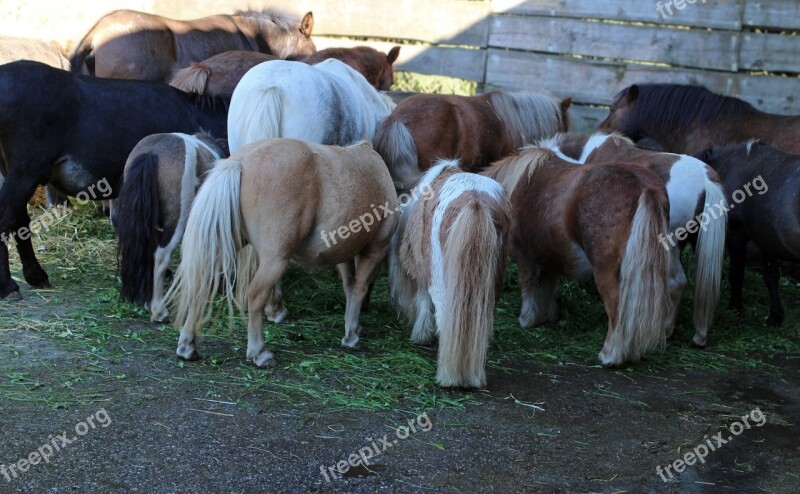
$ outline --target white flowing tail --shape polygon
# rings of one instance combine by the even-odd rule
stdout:
[[[491,211],[476,201],[464,206],[453,221],[442,247],[444,270],[446,283],[442,290],[444,297],[441,305],[436,307],[435,319],[439,335],[439,345],[437,381],[441,386],[452,386],[478,388],[486,386],[485,362],[488,348],[493,332],[494,313],[499,279],[503,276],[506,252],[504,235],[497,227]]]
[[[636,362],[648,351],[663,347],[666,341],[664,327],[664,320],[671,306],[671,301],[668,290],[668,283],[670,264],[670,254],[659,242],[659,236],[668,233],[668,217],[665,197],[661,200],[655,190],[647,189],[641,194],[631,226],[631,230],[620,265],[620,285],[617,320],[608,354],[600,353],[601,362],[605,365],[619,365],[626,362]]]
[[[247,144],[268,138],[281,137],[281,125],[283,114],[282,90],[278,87],[271,87],[264,89],[250,90],[237,88],[232,97],[228,120],[229,146],[231,154]]]
[[[694,343],[700,346],[705,346],[707,332],[712,323],[719,295],[726,235],[727,215],[727,203],[722,186],[706,178],[704,187],[705,191],[705,199],[699,234],[696,247],[696,279],[694,301],[694,323],[696,330],[694,338]],[[720,204],[721,211],[714,206]],[[704,219],[708,222],[703,224]]]
[[[199,190],[189,215],[183,240],[181,261],[166,297],[171,303],[174,299],[174,315],[176,327],[181,328],[185,325],[196,330],[210,317],[214,298],[221,287],[228,301],[229,313],[233,312],[234,291],[237,255],[244,243],[240,205],[240,193],[241,165],[237,160],[219,160]]]

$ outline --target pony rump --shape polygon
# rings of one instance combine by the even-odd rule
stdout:
[[[137,156],[129,166],[117,200],[120,212],[117,216],[116,226],[118,235],[117,256],[121,281],[121,297],[140,305],[149,302],[153,289],[154,254],[161,238],[158,228],[161,214],[158,187],[158,156],[149,152]]]
[[[241,148],[244,144],[254,142],[259,140],[281,136],[281,124],[283,117],[283,94],[281,89],[277,87],[270,87],[260,91],[259,96],[254,98],[233,99],[232,102],[247,100],[249,107],[247,111],[241,111],[237,113],[244,116],[232,122],[229,119],[229,148],[232,153]],[[231,112],[235,111],[232,104]]]
[[[206,64],[194,62],[186,68],[176,71],[169,83],[169,85],[187,93],[200,95],[205,94],[209,78],[211,74],[211,70]]]
[[[235,160],[225,159],[217,162],[197,194],[196,201],[204,206],[192,208],[187,222],[182,251],[182,258],[171,286],[165,297],[167,304],[174,305],[175,327],[180,328],[185,325],[194,327],[209,319],[212,309],[212,302],[221,285],[228,301],[229,319],[233,314],[234,291],[237,255],[244,245],[240,201],[241,163]]]
[[[599,357],[603,365],[619,365],[627,361],[636,362],[649,350],[664,348],[666,340],[663,323],[670,310],[671,302],[666,281],[670,270],[670,253],[660,245],[658,238],[668,232],[668,202],[664,194],[655,189],[645,189],[640,196],[620,266],[620,278],[619,301],[616,325],[608,349],[604,348]]]
[[[492,106],[506,125],[508,133],[517,143],[515,147],[519,147],[553,135],[566,130],[566,123],[563,118],[560,103],[557,99],[544,95],[525,93],[509,93],[502,91],[493,91],[490,100]]]

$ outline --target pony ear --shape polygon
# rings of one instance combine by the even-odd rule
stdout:
[[[571,97],[567,97],[560,102],[560,105],[562,112],[566,112],[570,107],[572,103],[572,101]]]
[[[632,102],[633,101],[638,97],[639,93],[639,89],[638,85],[631,85],[628,89],[626,93],[626,98],[628,102]]]
[[[400,50],[401,46],[396,46],[391,49],[387,55],[387,59],[389,64],[392,65],[397,59],[399,55]]]
[[[303,18],[300,25],[300,30],[302,34],[307,37],[310,37],[312,32],[314,21],[313,14],[310,10]]]

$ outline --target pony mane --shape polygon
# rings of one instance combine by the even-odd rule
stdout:
[[[254,21],[261,25],[266,22],[271,23],[283,31],[290,31],[296,28],[300,22],[300,17],[292,13],[272,7],[256,10],[251,9],[245,10],[236,10],[233,15]]]
[[[654,132],[667,132],[677,129],[684,129],[694,121],[703,124],[719,118],[732,119],[750,116],[759,111],[742,99],[716,94],[701,86],[670,84],[638,84],[639,91],[631,110],[633,118],[640,122],[647,122]],[[624,96],[629,87],[615,96],[614,103]]]
[[[524,147],[520,150],[520,154],[508,157],[495,162],[484,174],[500,183],[506,191],[509,196],[514,192],[523,176],[527,176],[529,182],[535,171],[552,159],[557,157],[552,150],[533,145],[529,145]]]
[[[536,140],[551,136],[565,129],[567,124],[563,120],[560,102],[555,98],[541,94],[529,93],[510,93],[503,91],[497,90],[489,93],[491,105],[506,124],[509,134],[518,142],[517,147],[534,143]]]

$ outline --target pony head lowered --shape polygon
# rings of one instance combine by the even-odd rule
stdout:
[[[297,57],[290,57],[291,60],[300,60],[306,63],[315,64],[330,58],[338,59],[360,72],[374,88],[380,91],[389,91],[394,83],[394,72],[393,63],[397,60],[400,50],[400,46],[395,46],[387,53],[380,52],[370,47],[360,46],[352,48],[330,48],[319,51],[305,58]]]
[[[316,48],[311,38],[314,21],[312,12],[308,12],[299,20],[297,16],[272,8],[267,9],[238,11],[233,15],[243,21],[252,24],[260,35],[257,39],[258,48],[260,52],[274,54],[283,59],[292,56],[308,56],[315,52]]]

